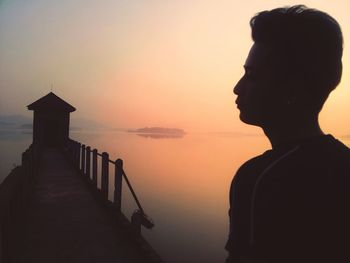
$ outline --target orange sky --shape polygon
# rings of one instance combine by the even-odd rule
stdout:
[[[249,20],[257,11],[299,3],[294,1],[251,0],[243,1],[222,0],[216,1],[171,1],[141,0],[119,1],[65,0],[59,1],[37,0],[2,0],[0,4],[0,114],[27,114],[25,106],[49,92],[52,82],[54,92],[79,109],[72,115],[100,121],[112,127],[134,128],[145,126],[165,126],[182,128],[188,131],[227,131],[260,132],[260,130],[240,123],[235,105],[232,89],[242,73],[242,67],[251,44]],[[345,42],[343,80],[338,89],[332,94],[321,115],[321,124],[325,131],[341,135],[350,134],[349,114],[350,110],[350,55],[347,44],[350,37],[350,2],[346,0],[328,1],[328,0],[303,1],[308,6],[323,10],[335,17],[342,26]]]

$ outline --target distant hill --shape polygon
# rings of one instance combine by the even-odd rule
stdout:
[[[23,125],[27,125],[32,123],[32,119],[33,118],[22,115],[0,115],[0,128],[19,128]]]
[[[31,129],[32,131],[33,127],[33,124],[23,124],[18,128],[25,129]]]
[[[128,130],[128,132],[140,133],[153,134],[185,134],[185,131],[181,129],[175,128],[154,127],[153,127],[144,127],[146,128],[141,128],[134,130]]]
[[[14,124],[12,123],[11,123],[0,121],[0,127],[4,127],[7,126],[5,127],[11,126]]]
[[[0,115],[0,129],[32,129],[33,127],[33,121],[32,117],[28,117],[23,115]],[[78,118],[72,117],[70,123],[70,129],[73,130],[95,130],[110,129],[107,125],[100,123],[96,121],[82,118]]]

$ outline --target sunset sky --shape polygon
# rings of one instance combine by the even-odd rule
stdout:
[[[198,0],[118,0],[62,0],[58,1],[40,0],[0,0],[0,114],[28,114],[25,106],[50,92],[53,83],[53,92],[77,108],[73,116],[95,120],[116,128],[136,128],[146,126],[162,126],[182,128],[188,131],[220,131],[259,132],[261,130],[240,123],[232,92],[243,71],[242,65],[252,44],[249,23],[250,18],[259,11],[287,5],[300,4],[300,1],[247,0],[243,1],[223,0],[212,1]],[[345,40],[343,61],[344,69],[341,85],[331,95],[321,115],[321,124],[325,132],[341,135],[350,135],[350,52],[348,48],[350,39],[350,0],[316,0],[302,2],[307,6],[326,11],[341,24]]]

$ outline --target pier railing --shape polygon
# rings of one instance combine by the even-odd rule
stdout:
[[[100,153],[97,149],[93,149],[89,146],[73,140],[69,140],[65,148],[68,155],[73,164],[88,181],[102,198],[106,202],[111,204],[117,213],[122,214],[121,210],[122,204],[122,190],[123,180],[124,180],[133,197],[138,209],[134,211],[131,217],[131,224],[136,234],[141,234],[141,225],[149,229],[153,227],[154,225],[153,221],[146,215],[136,194],[123,168],[123,159],[110,160],[107,152]],[[112,187],[110,180],[110,172],[109,165],[111,164],[115,166],[114,173],[114,184]],[[109,189],[113,189],[113,200],[109,201]],[[100,189],[98,186],[98,176],[100,173]],[[100,167],[97,165],[100,163]],[[98,160],[100,157],[100,162]]]
[[[27,201],[30,189],[30,185],[33,181],[32,178],[36,173],[37,167],[38,149],[32,145],[22,154],[21,165],[14,168],[1,184],[0,187],[0,262],[11,262],[11,255],[18,254],[17,241],[21,239],[23,222],[26,206],[26,201]]]
[[[141,235],[141,225],[149,229],[155,225],[152,221],[146,214],[123,168],[123,160],[119,159],[113,161],[109,159],[109,154],[105,152],[101,153],[97,150],[73,140],[69,140],[65,145],[64,149],[72,163],[75,167],[89,183],[92,187],[103,200],[112,207],[113,211],[122,216],[122,218],[126,218],[122,213],[122,186],[124,180],[131,193],[138,208],[132,215],[130,220],[132,228],[135,234]],[[21,165],[15,167],[0,185],[0,262],[11,262],[11,255],[18,253],[18,241],[23,233],[22,227],[24,224],[27,202],[32,186],[35,180],[33,180],[38,171],[38,162],[40,154],[40,146],[31,145],[22,155]],[[114,186],[110,185],[110,164],[115,165],[114,178]],[[109,189],[113,189],[113,200],[109,201]],[[98,186],[98,178],[100,174],[100,189]]]

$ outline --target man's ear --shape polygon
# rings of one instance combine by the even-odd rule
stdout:
[[[285,85],[286,95],[286,99],[294,103],[295,104],[303,103],[310,98],[310,93],[309,89],[306,84],[306,82],[301,75],[293,73],[289,73],[286,78]]]

